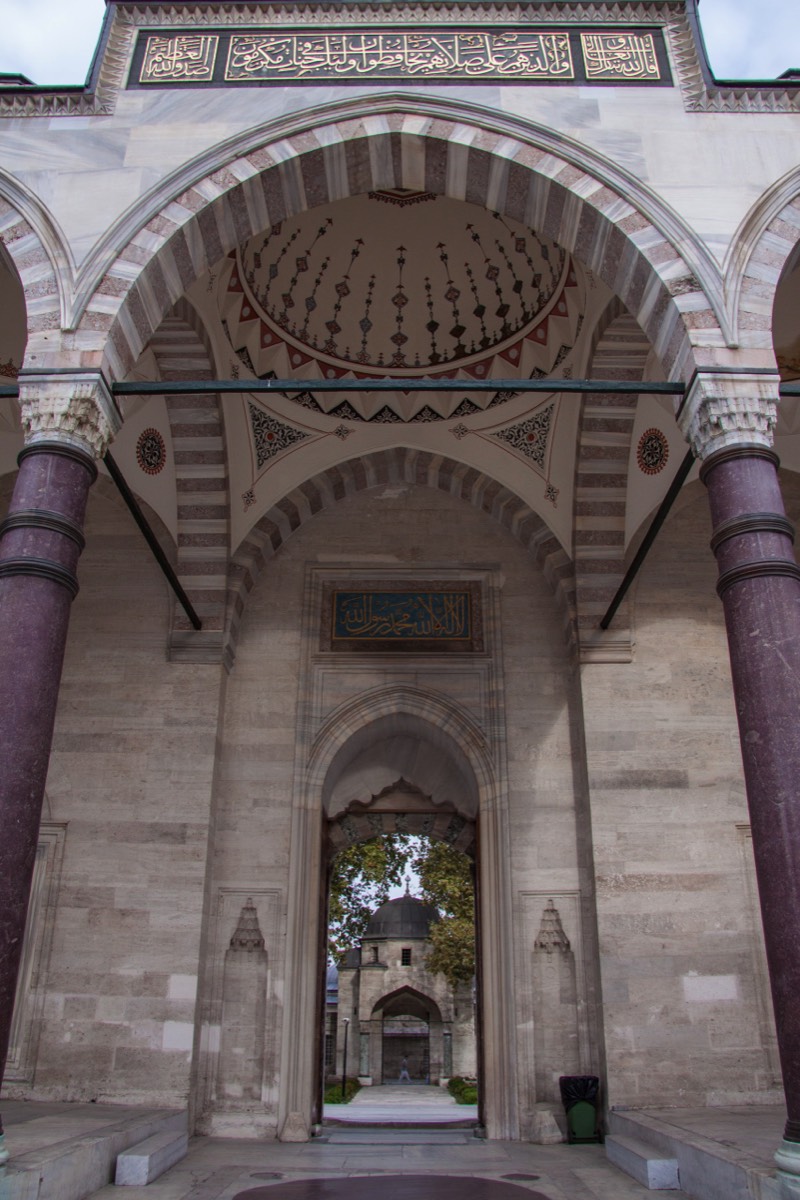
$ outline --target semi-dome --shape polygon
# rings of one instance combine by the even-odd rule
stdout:
[[[431,925],[440,919],[436,908],[415,897],[407,895],[390,900],[379,907],[370,919],[364,937],[400,938],[407,939],[415,938],[424,939],[428,937]]]

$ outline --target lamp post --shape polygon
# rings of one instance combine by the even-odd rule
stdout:
[[[341,1099],[345,1103],[346,1093],[347,1063],[348,1030],[350,1022],[349,1018],[343,1018],[344,1030],[343,1063]]]

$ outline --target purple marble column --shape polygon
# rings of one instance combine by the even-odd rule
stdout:
[[[0,527],[0,725],[0,1081],[7,1057],[17,974],[19,966],[71,604],[78,587],[75,571],[84,542],[82,530],[89,489],[98,472],[90,453],[67,441],[41,439],[25,447],[19,457],[20,468],[8,514]]]
[[[793,530],[784,513],[773,451],[760,444],[739,444],[709,454],[700,472],[707,487],[713,523],[712,545],[720,570],[717,586],[725,614],[764,931],[788,1114],[784,1143],[800,1143],[800,857],[800,573],[792,550]]]

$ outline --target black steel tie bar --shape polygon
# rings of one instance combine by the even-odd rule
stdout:
[[[678,382],[628,381],[587,379],[575,380],[521,379],[504,380],[418,379],[338,379],[306,381],[293,379],[243,380],[148,381],[116,383],[110,386],[113,396],[292,393],[309,391],[348,392],[503,391],[554,394],[686,395],[686,385]],[[694,463],[691,449],[686,455],[610,605],[600,622],[600,629],[607,629],[653,543]],[[109,452],[104,460],[112,477],[194,628],[200,630],[201,622],[117,465]],[[800,383],[779,385],[779,393],[782,398],[800,397]],[[18,385],[0,385],[0,397],[16,398],[19,393]]]

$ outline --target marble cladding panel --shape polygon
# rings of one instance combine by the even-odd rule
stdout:
[[[640,576],[634,606],[636,661],[624,667],[593,665],[584,668],[583,682],[610,1104],[655,1104],[666,1094],[680,1095],[683,1104],[777,1102],[773,1037],[765,1011],[763,954],[742,829],[747,818],[721,608],[714,593],[715,567],[708,546],[708,516],[705,494],[696,486],[664,529]]]
[[[194,1026],[200,931],[219,687],[217,668],[168,665],[165,654],[170,605],[165,584],[135,526],[106,482],[100,479],[90,500],[86,548],[79,566],[81,590],[74,603],[48,781],[49,817],[67,825],[34,1087],[23,1094],[54,1099],[103,1099],[182,1106],[187,1100]]]

